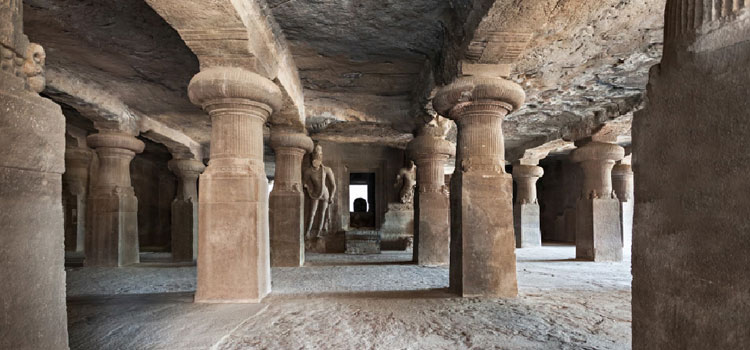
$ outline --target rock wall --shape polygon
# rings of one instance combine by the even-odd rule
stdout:
[[[634,118],[633,132],[635,185],[635,212],[633,234],[633,349],[737,349],[750,347],[750,253],[750,200],[747,195],[750,191],[747,175],[750,170],[750,155],[747,151],[747,141],[750,135],[747,119],[750,102],[748,95],[750,88],[750,43],[747,39],[750,32],[750,14],[746,9],[727,21],[708,23],[697,36],[694,32],[701,24],[684,17],[687,12],[679,7],[687,3],[695,11],[712,8],[694,2],[670,1],[668,7],[664,60],[650,71],[647,108]],[[697,18],[710,21],[727,11],[722,11]]]

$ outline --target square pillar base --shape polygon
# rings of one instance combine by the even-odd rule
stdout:
[[[305,254],[304,235],[304,198],[302,193],[298,192],[292,192],[272,191],[269,200],[270,250],[271,267],[299,267],[304,265]]]
[[[465,297],[517,297],[516,259],[515,254],[515,238],[513,226],[512,187],[512,177],[507,174],[456,171],[453,176],[451,186],[451,223],[450,286],[455,292]]]
[[[266,178],[238,169],[223,169],[215,170],[209,165],[205,173],[200,176],[199,213],[199,252],[197,266],[197,287],[194,302],[213,303],[258,303],[271,291],[270,270],[267,192],[268,184]]]
[[[577,259],[587,260],[599,262],[616,261],[622,261],[623,249],[622,236],[620,226],[620,202],[616,199],[579,199],[577,203],[576,228],[576,255]]]
[[[538,204],[516,204],[514,207],[514,227],[516,244],[516,248],[524,248],[541,247],[540,213],[540,209]]]
[[[197,244],[198,206],[190,200],[176,200],[171,203],[171,229],[172,233],[171,242],[173,261],[195,261],[197,258]]]
[[[426,192],[417,194],[415,201],[415,226],[414,257],[417,264],[425,266],[442,266],[449,265],[450,261],[450,204],[448,196],[442,192]]]
[[[115,190],[111,193],[94,193],[89,197],[90,209],[90,228],[85,246],[85,266],[124,266],[139,263],[138,216],[138,202],[136,196],[126,190],[120,192]]]

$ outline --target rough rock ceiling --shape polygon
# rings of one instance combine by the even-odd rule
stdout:
[[[303,85],[308,129],[316,138],[352,142],[376,142],[401,146],[429,112],[429,100],[435,84],[452,79],[470,64],[507,65],[512,79],[524,86],[529,99],[523,109],[509,116],[505,122],[506,147],[511,154],[523,154],[522,150],[556,139],[577,140],[598,131],[605,122],[630,120],[634,109],[640,108],[650,66],[660,60],[664,0],[431,0],[401,1],[267,0],[267,4],[287,39]],[[48,52],[47,66],[106,91],[133,110],[182,131],[199,143],[208,144],[210,126],[207,116],[187,100],[187,81],[198,71],[198,61],[179,35],[142,0],[99,1],[87,0],[25,0],[25,29],[31,40],[42,44]],[[55,99],[54,79],[47,94]]]
[[[173,29],[142,0],[97,1],[93,0],[24,0],[24,19],[25,31],[31,41],[40,43],[47,51],[47,68],[75,77],[84,84],[96,86],[107,93],[108,98],[117,98],[134,111],[153,118],[171,127],[184,132],[198,142],[208,143],[210,133],[208,116],[197,107],[191,104],[187,97],[187,85],[192,76],[198,72],[198,61]],[[48,90],[54,90],[55,81],[51,78],[48,82]],[[51,96],[55,98],[54,91],[49,91]]]
[[[288,40],[304,86],[308,120],[319,122],[323,119],[375,123],[407,133],[414,129],[414,117],[411,113],[414,93],[427,60],[434,59],[442,48],[444,22],[450,12],[449,2],[444,0],[385,1],[348,1],[326,0],[309,1],[289,0],[270,0],[268,4]],[[362,123],[353,123],[349,133],[362,133],[370,129],[357,128]]]

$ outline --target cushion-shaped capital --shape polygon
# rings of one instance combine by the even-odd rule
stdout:
[[[205,169],[205,165],[200,161],[192,159],[172,159],[167,163],[170,170],[176,174],[181,177],[196,177],[200,175]]]
[[[135,153],[140,153],[145,149],[145,144],[134,136],[123,133],[101,132],[100,133],[87,136],[87,143],[90,147],[97,148],[113,148],[124,149],[132,151]]]
[[[512,174],[513,178],[538,178],[542,177],[544,173],[543,168],[539,166],[529,165],[514,165],[512,170]]]
[[[520,85],[508,80],[502,78],[482,77],[469,76],[460,78],[445,87],[441,88],[433,100],[433,106],[437,112],[441,115],[450,117],[450,111],[457,105],[463,103],[486,100],[503,102],[511,106],[509,112],[519,109],[525,101],[525,93]]]
[[[270,139],[270,143],[271,147],[275,149],[281,147],[295,148],[302,149],[309,153],[313,151],[314,144],[311,138],[303,133],[295,132],[284,132],[286,131],[278,132],[272,131]]]
[[[613,167],[612,174],[614,176],[624,176],[633,175],[632,166],[629,164],[617,164]]]
[[[456,146],[450,142],[440,137],[425,135],[421,135],[412,140],[408,145],[408,151],[414,159],[418,159],[438,155],[444,155],[450,157],[455,155]]]
[[[571,159],[574,162],[581,162],[595,160],[601,161],[610,160],[617,161],[623,159],[625,155],[624,148],[616,144],[599,142],[592,142],[573,151]]]
[[[201,71],[191,79],[188,89],[188,95],[191,102],[204,107],[218,100],[229,99],[244,99],[268,105],[273,111],[277,111],[281,108],[282,100],[282,93],[278,86],[270,80],[260,75],[244,69],[235,67],[212,67]]]

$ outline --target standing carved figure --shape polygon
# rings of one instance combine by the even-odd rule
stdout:
[[[319,216],[317,236],[319,237],[323,231],[328,229],[328,223],[330,216],[328,213],[329,205],[333,203],[333,199],[335,195],[336,189],[335,179],[331,168],[323,165],[322,160],[323,157],[321,145],[316,145],[312,154],[312,166],[306,169],[303,174],[303,186],[311,200],[311,208],[308,226],[306,232],[306,238],[312,238],[311,233],[316,217]]]
[[[415,164],[411,160],[408,167],[401,168],[397,177],[395,185],[396,188],[400,188],[399,198],[401,203],[405,204],[412,203],[414,196],[414,190],[416,183],[416,177]]]

